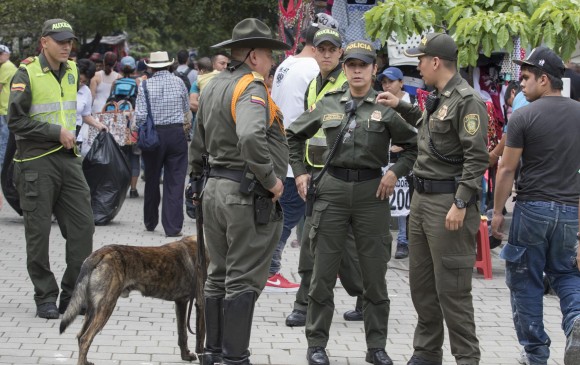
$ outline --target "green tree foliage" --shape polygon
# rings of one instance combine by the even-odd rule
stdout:
[[[432,28],[438,31],[445,30],[455,38],[459,48],[459,64],[463,66],[476,64],[480,52],[490,57],[492,51],[504,50],[512,52],[515,38],[519,37],[523,47],[535,47],[543,43],[552,48],[566,60],[571,55],[577,42],[580,38],[580,0],[418,0],[386,0],[365,14],[367,33],[374,39],[384,40],[392,34],[396,34],[399,41],[404,42],[410,36]]]
[[[42,25],[47,18],[64,18],[71,23],[80,42],[83,43],[97,35],[113,35],[125,30],[128,34],[132,53],[138,57],[144,56],[153,51],[164,50],[174,54],[180,49],[198,48],[202,54],[209,54],[211,45],[230,38],[232,30],[236,23],[247,17],[254,17],[265,21],[275,32],[277,28],[277,2],[266,0],[136,0],[129,1],[115,0],[37,0],[26,2],[15,0],[0,0],[0,41],[14,48],[16,42],[21,52],[14,57],[22,58],[36,53]]]

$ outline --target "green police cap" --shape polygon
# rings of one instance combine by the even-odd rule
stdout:
[[[337,30],[329,28],[324,28],[317,31],[313,39],[313,43],[316,47],[325,41],[329,42],[335,46],[341,48],[342,42],[339,32]]]
[[[56,41],[62,41],[70,39],[76,39],[76,35],[75,37],[72,26],[65,20],[61,19],[51,19],[44,22],[42,30],[42,37],[49,36]]]
[[[359,41],[354,41],[348,44],[345,49],[344,56],[344,60],[345,62],[350,59],[358,59],[368,64],[374,63],[376,59],[376,52],[374,47],[371,42],[361,40]]]
[[[426,55],[448,60],[453,61],[457,60],[458,49],[456,43],[449,35],[441,33],[430,33],[421,39],[419,47],[409,49],[404,51],[405,56],[410,57],[417,57]]]

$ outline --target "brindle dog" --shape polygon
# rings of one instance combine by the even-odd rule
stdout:
[[[105,246],[92,253],[83,263],[69,306],[63,316],[60,326],[61,335],[83,309],[87,308],[83,326],[78,334],[79,352],[78,365],[92,365],[87,359],[88,350],[96,334],[102,330],[114,310],[119,295],[126,298],[133,289],[139,291],[145,296],[174,301],[177,321],[178,342],[183,360],[190,361],[196,360],[195,353],[191,353],[187,345],[187,329],[194,299],[196,303],[196,353],[203,353],[203,343],[205,335],[203,288],[203,281],[206,276],[207,265],[200,265],[198,258],[198,244],[196,236],[189,236],[178,241],[155,247],[141,247],[118,245]]]

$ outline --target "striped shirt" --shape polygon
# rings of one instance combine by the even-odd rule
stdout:
[[[184,116],[189,110],[188,90],[182,80],[165,70],[155,73],[151,78],[146,81],[153,118],[155,125],[183,124],[184,120]],[[147,113],[147,107],[142,82],[139,87],[139,91],[137,97],[135,111],[137,125],[141,125],[146,121]]]

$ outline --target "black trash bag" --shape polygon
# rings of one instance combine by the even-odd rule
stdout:
[[[0,176],[1,187],[5,199],[12,208],[22,217],[23,213],[19,203],[20,199],[13,180],[14,162],[13,160],[16,150],[15,136],[10,132],[7,144],[5,156],[2,167],[2,170]]]
[[[93,212],[95,225],[106,225],[114,218],[121,209],[130,185],[131,175],[130,167],[125,155],[110,133],[101,131],[95,139],[88,153],[83,161],[82,168],[91,193],[91,204]]]

